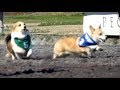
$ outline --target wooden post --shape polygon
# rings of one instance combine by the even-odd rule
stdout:
[[[3,31],[3,12],[0,12],[0,35]]]

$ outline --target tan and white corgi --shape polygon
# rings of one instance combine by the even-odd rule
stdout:
[[[53,59],[56,59],[54,58],[62,56],[66,54],[74,53],[78,54],[91,56],[91,51],[96,50],[101,50],[103,49],[99,46],[99,42],[104,42],[106,40],[106,36],[104,34],[101,29],[101,26],[100,26],[97,28],[96,29],[90,25],[89,28],[90,28],[91,34],[86,33],[82,35],[84,36],[80,37],[70,37],[62,38],[57,41],[54,46],[53,53]]]
[[[11,33],[6,36],[5,41],[7,49],[7,52],[6,57],[11,57],[12,59],[12,60],[25,58],[29,58],[30,57],[32,53],[31,42],[31,38],[29,30],[27,28],[25,23],[23,22],[16,22],[13,26],[13,30],[12,28]]]

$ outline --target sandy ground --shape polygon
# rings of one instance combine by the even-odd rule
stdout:
[[[16,60],[12,61],[6,58],[5,55],[6,52],[5,47],[4,45],[0,45],[0,78],[119,78],[120,76],[120,47],[111,45],[110,46],[106,45],[101,46],[105,49],[102,51],[98,51],[94,52],[91,58],[85,57],[81,57],[73,55],[61,58],[57,58],[56,60],[52,60],[52,52],[53,46],[51,45],[34,45],[33,48],[33,54],[31,59],[27,60],[26,59],[22,60]]]
[[[111,39],[107,41],[107,44],[103,44],[100,46],[102,46],[104,50],[102,51],[97,51],[93,53],[91,58],[85,57],[81,57],[73,55],[67,56],[68,57],[58,58],[52,61],[52,51],[54,43],[58,38],[61,38],[61,36],[51,35],[53,34],[48,35],[44,35],[36,34],[37,35],[32,35],[33,51],[32,58],[28,60],[27,59],[21,60],[16,60],[12,61],[9,59],[5,57],[6,51],[5,45],[3,43],[3,38],[0,42],[0,78],[120,78],[120,40],[118,40],[118,44],[116,45],[113,44],[116,43],[116,40],[112,39],[111,41]],[[76,33],[81,34],[80,25],[69,25],[65,26],[51,26],[39,27],[31,28],[33,32],[33,30],[42,31],[37,33],[56,33],[54,34],[60,33],[64,28],[64,31],[69,31],[70,29],[70,32],[65,32],[68,34],[74,31]],[[48,32],[43,32],[43,31],[47,31]],[[61,35],[64,32],[62,31]]]
[[[78,34],[80,35],[82,31],[82,27],[84,26],[80,25],[57,25],[53,26],[55,25],[47,26],[40,26],[39,23],[27,23],[27,26],[30,32],[32,33],[47,34],[55,34],[60,35],[64,35],[68,34],[66,35],[75,34],[73,35]],[[5,24],[5,26],[4,30],[5,28],[4,32],[6,33],[10,32],[10,31],[12,28],[12,24]]]

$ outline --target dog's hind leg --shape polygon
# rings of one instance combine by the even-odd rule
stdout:
[[[5,56],[8,58],[12,57],[11,56],[10,52],[7,50],[7,54]]]
[[[57,54],[53,54],[53,58],[54,60],[57,56]]]
[[[58,53],[54,54],[56,53],[53,54],[53,59],[55,59],[55,58],[63,56],[65,53],[64,52],[60,52]]]
[[[8,58],[12,58],[12,60],[15,60],[15,56],[12,54],[8,52],[7,53],[5,56]]]

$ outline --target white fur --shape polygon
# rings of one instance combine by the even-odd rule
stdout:
[[[92,50],[99,50],[101,48],[97,45],[90,45],[92,46],[87,46]]]
[[[25,50],[22,48],[17,46],[15,42],[14,43],[14,38],[16,38],[16,37],[20,39],[24,38],[27,34],[28,35],[30,34],[28,33],[25,35],[20,32],[13,32],[11,33],[12,39],[11,37],[11,42],[13,46],[12,49],[13,47],[14,52],[21,53],[25,53]]]
[[[32,49],[30,49],[27,54],[27,58],[28,56],[29,58],[32,53]]]
[[[17,22],[21,24],[21,26],[17,26],[16,25],[15,30],[14,29],[11,33],[11,40],[12,48],[15,54],[15,57],[12,55],[12,60],[16,59],[14,58],[17,57],[15,58],[20,59],[19,55],[17,53],[25,54],[23,53],[27,52],[22,48],[16,45],[16,43],[14,41],[15,38],[19,38],[20,39],[24,38],[28,35],[30,35],[29,31],[24,31],[25,28],[23,27],[25,26],[23,22]],[[31,47],[26,56],[27,57],[28,57],[32,54],[32,50]],[[16,31],[17,30],[19,31]]]

